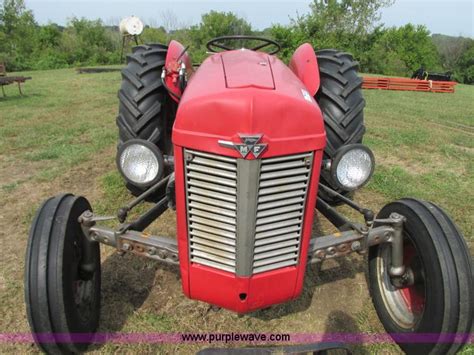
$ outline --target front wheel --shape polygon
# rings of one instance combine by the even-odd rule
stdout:
[[[391,213],[398,213],[406,218],[404,225],[404,265],[410,273],[411,282],[404,287],[395,286],[388,273],[390,262],[390,244],[382,244],[369,248],[369,286],[375,308],[386,331],[397,336],[395,340],[407,354],[454,354],[468,338],[472,324],[474,305],[474,288],[470,254],[463,237],[449,216],[434,204],[413,199],[403,199],[386,205],[379,214],[377,218],[388,218]],[[421,343],[416,334],[430,334],[429,341]]]
[[[44,352],[58,354],[82,353],[86,348],[98,326],[100,309],[100,252],[98,243],[87,240],[82,231],[78,219],[85,210],[91,210],[91,206],[85,198],[67,194],[48,199],[38,210],[31,226],[26,255],[25,280],[25,298],[28,320],[35,341]]]

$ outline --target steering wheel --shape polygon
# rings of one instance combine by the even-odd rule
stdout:
[[[277,48],[267,54],[273,55],[277,53],[281,50],[281,46],[276,42],[270,39],[264,37],[245,35],[232,35],[230,36],[225,36],[217,37],[209,41],[206,45],[207,49],[211,52],[216,53],[220,52],[220,50],[225,50],[227,51],[239,49],[238,48],[234,48],[222,43],[222,41],[237,40],[254,40],[259,41],[264,43],[248,49],[255,51],[260,50],[269,46],[274,46]]]

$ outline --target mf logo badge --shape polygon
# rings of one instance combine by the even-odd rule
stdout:
[[[247,157],[249,153],[252,153],[255,158],[258,158],[261,154],[266,148],[267,144],[259,143],[262,137],[262,134],[256,135],[243,135],[239,134],[240,139],[242,143],[236,143],[228,141],[220,140],[218,142],[221,146],[234,149],[240,153],[243,158]]]

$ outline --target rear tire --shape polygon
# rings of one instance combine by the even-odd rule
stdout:
[[[321,81],[320,88],[315,96],[323,114],[327,139],[327,144],[324,153],[324,159],[332,159],[339,147],[349,144],[361,143],[365,130],[363,115],[365,104],[362,94],[362,80],[357,73],[358,64],[350,54],[331,49],[316,51]],[[321,183],[327,185],[348,197],[352,196],[351,192],[341,190],[331,183],[331,178],[327,172],[321,170]],[[319,191],[320,196],[329,204],[336,205],[340,203],[339,199]]]
[[[404,263],[414,271],[415,284],[397,290],[389,280],[387,270],[390,260],[390,247],[387,243],[371,247],[369,253],[369,286],[375,308],[384,327],[388,333],[399,335],[422,334],[440,334],[440,338],[427,343],[416,343],[414,338],[395,339],[403,350],[409,354],[455,354],[467,339],[471,329],[474,312],[474,291],[471,258],[463,237],[449,216],[434,204],[413,199],[403,199],[386,205],[379,214],[377,218],[386,218],[392,213],[398,213],[406,218],[404,225]],[[448,338],[442,339],[443,334],[450,336],[457,334],[461,341],[453,342]]]
[[[150,44],[133,47],[133,53],[127,56],[127,65],[122,71],[122,81],[121,88],[118,93],[119,101],[119,113],[116,121],[119,131],[119,145],[131,139],[141,139],[146,140],[158,146],[162,153],[166,155],[172,155],[171,132],[177,106],[167,93],[160,78],[165,62],[168,47],[160,44]],[[141,194],[145,189],[127,183],[127,188],[135,195]]]
[[[86,210],[91,211],[91,207],[85,198],[67,194],[48,199],[38,210],[31,226],[26,255],[25,272],[25,298],[28,321],[36,343],[45,353],[63,354],[80,353],[86,350],[99,324],[101,269],[99,244],[86,239],[77,218]],[[91,255],[91,271],[86,271],[80,267],[85,251]],[[74,333],[80,333],[80,339],[74,338]]]

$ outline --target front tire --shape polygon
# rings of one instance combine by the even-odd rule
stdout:
[[[66,194],[49,199],[38,210],[31,226],[26,255],[25,278],[25,298],[28,321],[36,343],[44,352],[52,354],[62,354],[79,353],[85,351],[92,335],[98,327],[100,311],[100,252],[98,243],[88,241],[84,235],[78,221],[79,216],[86,210],[93,210],[85,198]],[[87,253],[90,257],[87,271],[81,266]],[[74,333],[81,333],[80,341],[74,338]]]
[[[379,214],[377,218],[388,218],[391,213],[398,213],[406,218],[404,225],[404,264],[413,271],[414,284],[396,289],[387,273],[390,262],[390,247],[387,243],[371,247],[369,253],[369,286],[374,305],[381,322],[388,333],[399,335],[432,334],[436,338],[426,343],[416,343],[416,337],[409,337],[394,339],[407,354],[455,354],[466,340],[471,328],[474,310],[474,291],[471,258],[463,237],[449,216],[434,204],[413,199],[403,199],[386,205]],[[455,342],[451,339],[455,334],[462,340]]]

